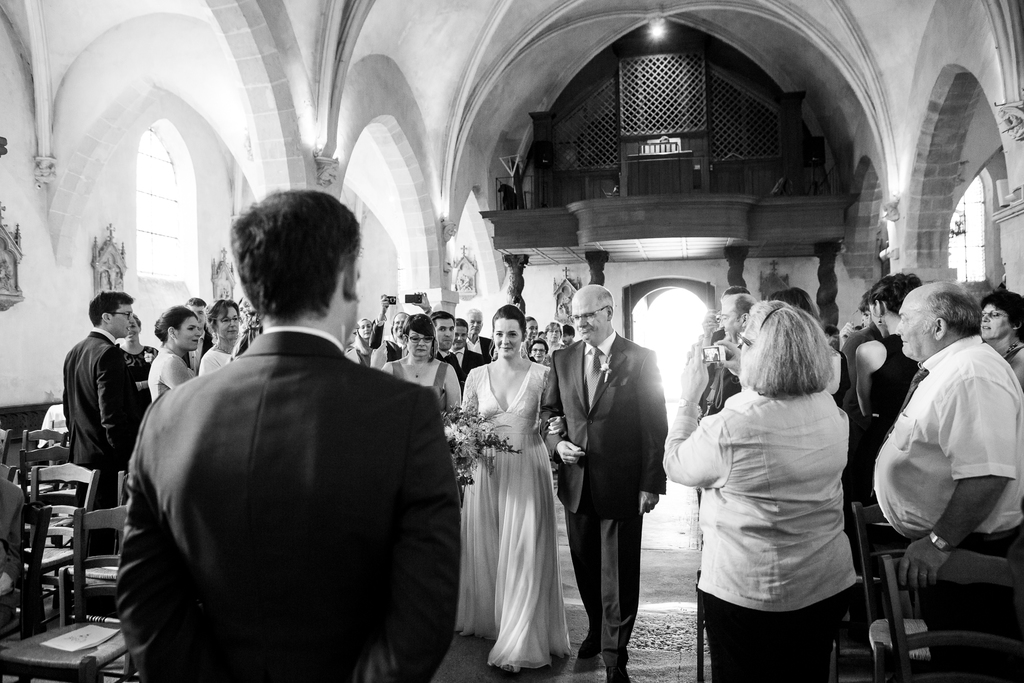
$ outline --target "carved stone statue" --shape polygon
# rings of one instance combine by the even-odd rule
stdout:
[[[571,277],[568,268],[563,268],[564,276],[560,282],[556,279],[554,288],[555,308],[555,320],[561,323],[566,324],[571,322],[571,306],[574,295],[578,290],[581,283],[579,279],[575,279]]]
[[[328,187],[337,181],[339,172],[339,161],[331,157],[316,156],[315,161],[317,176],[317,185],[324,188]]]
[[[508,274],[507,303],[517,306],[521,311],[526,312],[526,306],[525,301],[522,296],[522,292],[525,285],[525,281],[523,275],[523,270],[529,263],[529,255],[515,255],[505,254],[503,258]]]
[[[3,213],[6,207],[0,203],[0,312],[5,311],[14,305],[25,300],[19,282],[18,265],[22,257],[20,226],[16,224],[13,235],[9,230],[3,219]]]
[[[769,296],[777,291],[789,288],[789,274],[782,275],[777,272],[778,262],[773,260],[770,264],[772,270],[767,274],[762,272],[760,276],[760,299],[767,300]]]
[[[111,223],[107,227],[107,237],[101,246],[94,236],[91,265],[94,271],[94,295],[104,291],[124,291],[124,275],[127,269],[124,244],[118,249],[114,240],[114,229]]]
[[[1017,142],[1024,142],[1024,102],[1018,101],[1019,102],[1006,103],[999,108],[998,112],[1005,127],[1001,131]]]
[[[233,290],[235,282],[233,271],[233,265],[228,262],[226,248],[222,248],[219,260],[215,259],[212,260],[211,278],[214,300],[221,299],[233,299]]]
[[[444,240],[446,243],[451,241],[458,234],[458,224],[448,219],[441,219]]]
[[[39,156],[35,158],[35,169],[34,173],[37,183],[46,184],[53,182],[56,178],[56,161],[54,157]]]
[[[455,267],[454,289],[458,293],[461,300],[465,301],[476,297],[477,293],[477,276],[478,270],[476,264],[468,255],[468,247],[462,246],[462,257],[456,262]]]

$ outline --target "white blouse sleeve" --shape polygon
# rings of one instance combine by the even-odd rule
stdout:
[[[664,468],[669,479],[686,486],[706,488],[721,488],[728,479],[732,464],[732,441],[725,418],[729,413],[721,413],[705,418],[687,437],[686,432],[693,429],[692,422],[696,419],[685,406],[681,406],[668,436],[664,461]]]
[[[462,406],[463,410],[478,410],[479,406],[478,393],[478,386],[480,379],[486,371],[486,367],[479,367],[471,370],[466,380],[462,399]]]

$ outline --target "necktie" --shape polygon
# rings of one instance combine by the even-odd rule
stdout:
[[[588,366],[585,378],[588,395],[588,412],[592,409],[601,379],[601,358],[604,356],[600,349],[595,347],[591,355],[591,361]]]
[[[905,410],[920,383],[928,376],[929,372],[926,368],[921,367],[914,376],[908,388],[907,394],[900,410],[900,414]],[[888,439],[895,426],[895,422],[889,429],[883,442]]]

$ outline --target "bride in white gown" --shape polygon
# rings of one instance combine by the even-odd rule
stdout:
[[[473,370],[467,378],[462,406],[475,408],[492,422],[520,453],[497,453],[493,475],[481,466],[474,474],[475,483],[466,488],[462,513],[462,550],[457,629],[461,634],[496,639],[487,663],[515,673],[522,667],[537,668],[551,664],[551,657],[570,654],[558,563],[553,488],[548,454],[540,431],[539,406],[549,369],[520,357],[526,322],[522,312],[513,306],[502,306],[493,318],[494,343],[498,360]]]

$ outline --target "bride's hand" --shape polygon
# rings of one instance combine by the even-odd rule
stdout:
[[[547,431],[549,435],[557,435],[565,433],[565,421],[563,416],[554,416],[556,417],[549,418]]]

